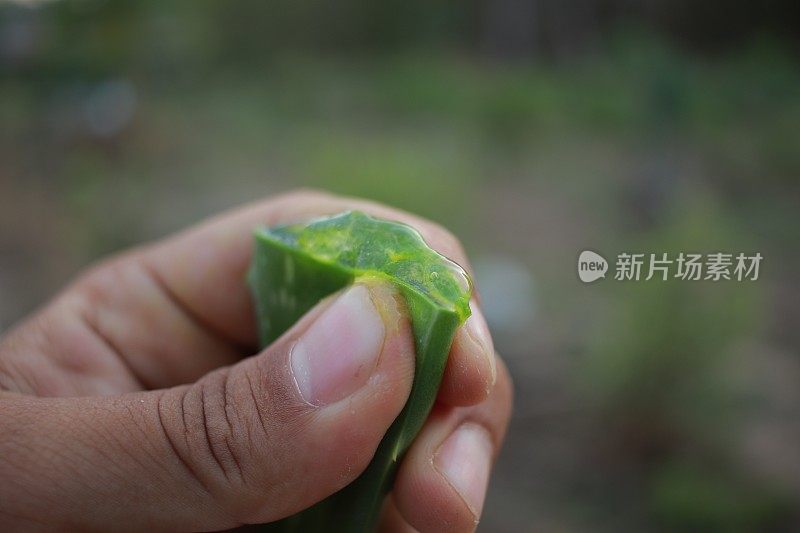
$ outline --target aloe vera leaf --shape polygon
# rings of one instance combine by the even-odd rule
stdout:
[[[415,377],[408,401],[385,435],[368,467],[353,483],[309,509],[273,525],[271,529],[308,532],[321,531],[369,531],[373,529],[384,497],[391,488],[397,464],[421,428],[434,403],[456,328],[468,318],[471,283],[463,268],[429,248],[416,230],[404,224],[375,218],[358,211],[352,211],[304,223],[259,229],[256,233],[256,246],[248,278],[254,298],[261,344],[265,346],[274,341],[323,298],[362,278],[377,277],[391,281],[405,299],[410,316],[416,351]]]

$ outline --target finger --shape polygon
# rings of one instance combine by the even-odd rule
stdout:
[[[144,260],[161,280],[165,288],[186,312],[223,336],[245,346],[257,341],[251,297],[243,281],[252,253],[252,233],[256,227],[299,221],[352,209],[358,209],[376,216],[409,224],[417,229],[430,246],[471,272],[471,267],[460,243],[449,231],[434,223],[408,213],[365,200],[341,197],[313,191],[299,191],[256,203],[220,216],[151,247],[144,256]],[[493,384],[494,377],[491,338],[481,319],[471,321],[475,326],[468,335],[462,328],[457,332],[451,359],[440,400],[454,405],[469,405],[483,400]],[[473,311],[478,310],[479,299],[477,295],[471,304]]]
[[[414,371],[413,342],[407,317],[391,288],[377,284],[358,284],[318,306],[262,354],[211,373],[193,385],[109,398],[42,399],[20,396],[0,399],[5,416],[0,419],[0,502],[0,526],[14,527],[36,518],[52,529],[70,530],[153,529],[180,530],[219,529],[279,519],[312,505],[352,481],[367,465],[383,435],[406,401]]]
[[[378,527],[378,531],[382,533],[415,533],[418,531],[409,524],[405,520],[400,513],[391,495],[386,498],[382,509]]]
[[[456,330],[437,399],[440,403],[457,406],[477,405],[488,397],[497,379],[496,359],[491,335],[480,308],[473,298],[470,304],[472,313],[463,326]]]
[[[5,385],[10,390],[44,396],[110,395],[146,389],[162,388],[193,382],[211,370],[240,360],[247,352],[215,334],[174,304],[166,290],[134,251],[104,262],[87,272],[43,310],[11,332],[0,348],[0,380],[4,374],[10,378]]]
[[[394,485],[393,496],[400,513],[409,524],[422,532],[461,532],[474,530],[480,517],[492,463],[505,435],[512,403],[511,380],[505,367],[501,361],[498,365],[498,381],[489,398],[480,405],[464,408],[437,407],[434,411],[402,462]]]
[[[256,335],[250,294],[243,281],[252,253],[254,230],[259,227],[301,221],[350,209],[360,209],[377,216],[407,223],[418,229],[430,245],[466,268],[466,258],[457,241],[439,226],[403,212],[363,200],[338,197],[319,192],[301,191],[272,198],[221,215],[164,241],[151,248],[146,255],[146,260],[161,276],[165,284],[185,308],[222,333],[243,344],[255,342]]]
[[[40,396],[102,396],[138,391],[143,387],[122,359],[116,356],[109,347],[90,327],[84,316],[68,309],[71,305],[62,298],[58,299],[0,339],[0,390]]]

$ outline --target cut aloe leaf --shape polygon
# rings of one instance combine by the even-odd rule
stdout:
[[[416,352],[415,378],[408,401],[382,440],[372,460],[360,477],[342,490],[311,508],[271,526],[284,531],[331,531],[362,532],[374,529],[384,496],[391,488],[397,464],[419,431],[434,404],[456,328],[466,320],[470,313],[471,281],[460,266],[429,248],[418,232],[405,224],[374,218],[357,210],[304,223],[260,229],[256,231],[256,246],[248,278],[254,297],[261,345],[265,346],[274,341],[323,298],[362,278],[378,277],[392,282],[405,299],[411,320]]]

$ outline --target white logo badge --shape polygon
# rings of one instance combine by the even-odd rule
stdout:
[[[608,262],[600,255],[592,251],[587,250],[581,252],[578,259],[578,275],[581,281],[588,283],[595,281],[600,278],[604,278],[608,268]]]

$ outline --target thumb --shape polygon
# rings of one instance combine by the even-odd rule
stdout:
[[[90,398],[34,398],[16,395],[0,396],[3,414],[0,422],[0,499],[0,521],[65,529],[127,529],[212,530],[276,520],[308,507],[349,483],[367,466],[381,438],[406,401],[414,373],[414,349],[408,319],[393,290],[383,284],[357,284],[319,305],[265,351],[235,365],[214,371],[192,385],[114,397]]]

